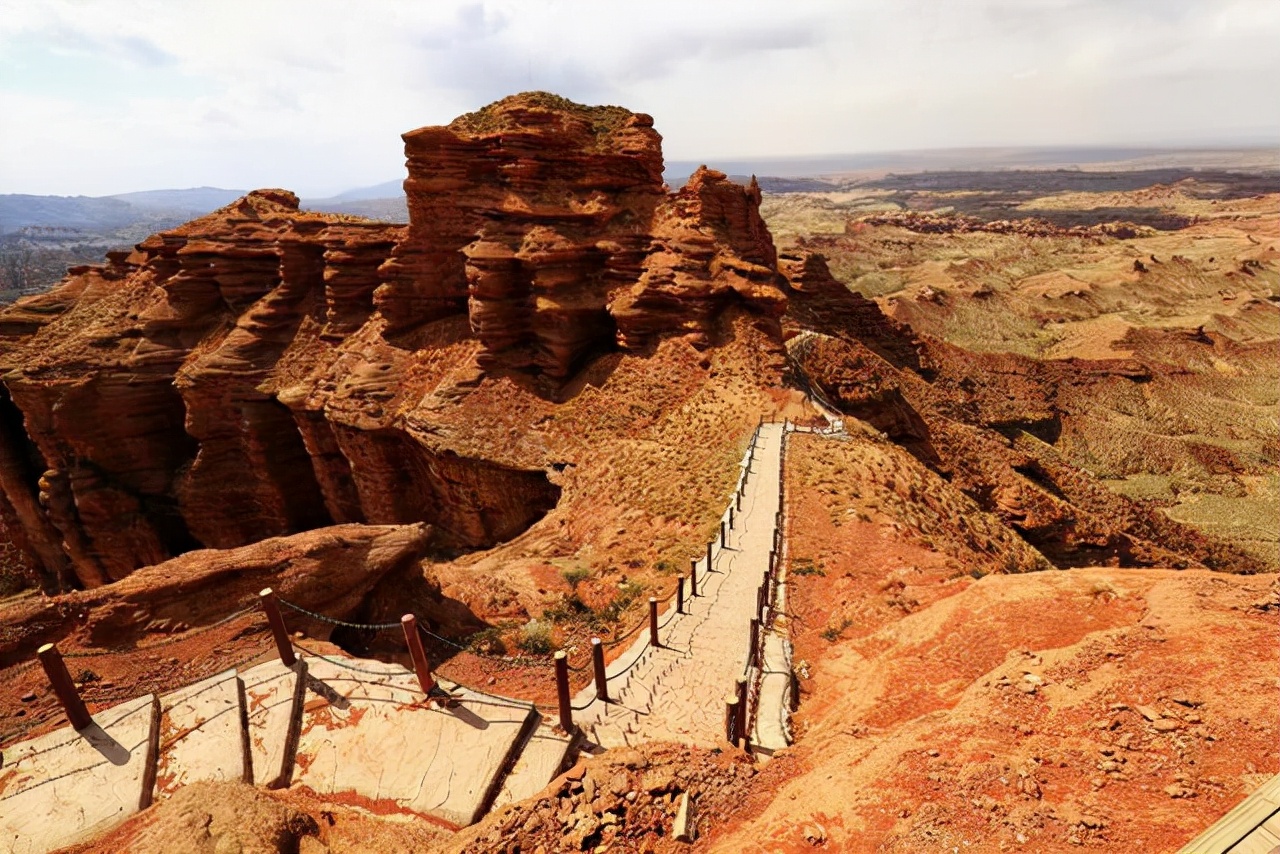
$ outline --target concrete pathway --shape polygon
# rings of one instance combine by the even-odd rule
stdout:
[[[783,424],[764,424],[759,432],[742,502],[724,549],[715,544],[711,572],[707,574],[705,558],[698,563],[698,596],[686,599],[687,614],[666,613],[660,633],[661,648],[649,647],[647,631],[607,669],[611,703],[596,699],[593,685],[579,694],[576,705],[592,702],[574,718],[592,741],[605,748],[662,740],[712,747],[725,741],[725,697],[735,692],[735,680],[746,675],[751,620],[755,614],[757,591],[767,571],[779,501],[779,484]]]
[[[572,741],[543,724],[533,705],[439,683],[458,700],[445,709],[426,704],[415,675],[397,665],[338,656],[306,655],[290,668],[275,660],[240,672],[228,671],[160,697],[148,695],[93,714],[94,723],[80,732],[67,727],[32,740],[7,746],[0,753],[0,853],[42,854],[100,835],[152,803],[197,780],[242,780],[269,787],[299,786],[383,813],[429,816],[460,827],[478,821],[501,793],[505,802],[523,799],[544,788],[568,760]]]
[[[492,807],[536,795],[572,759],[578,740],[551,727],[531,704],[441,684],[459,699],[444,709],[425,703],[415,675],[396,664],[306,653],[292,667],[273,660],[238,672],[230,670],[160,697],[148,695],[96,713],[92,725],[79,732],[68,727],[0,751],[0,851],[39,854],[94,837],[195,780],[240,780],[267,787],[301,786],[385,813],[429,816],[460,827],[475,822]],[[784,425],[764,424],[745,458],[725,544],[697,562],[697,596],[686,596],[685,613],[675,613],[674,600],[660,622],[660,647],[651,647],[646,630],[607,668],[610,702],[600,701],[590,685],[578,698],[576,720],[586,738],[606,748],[659,739],[712,747],[724,742],[725,699],[745,676],[757,715],[751,741],[767,751],[785,745],[790,685],[789,648],[783,619],[762,640],[764,668],[748,668],[750,625],[775,542]]]
[[[0,851],[16,854],[41,854],[89,839],[108,830],[151,803],[155,774],[160,711],[156,695],[147,695],[95,714],[93,723],[79,732],[67,727],[26,742],[4,747],[0,775]]]
[[[518,751],[538,720],[533,705],[459,689],[443,681],[441,686],[454,691],[460,700],[443,709],[426,704],[415,675],[398,665],[361,661],[355,671],[333,659],[307,658],[307,695],[297,750],[293,785],[306,787],[322,795],[338,795],[382,813],[390,811],[428,815],[460,827],[476,822],[487,810]]]
[[[244,718],[243,685],[233,669],[160,697],[161,717],[155,791],[156,797],[167,797],[194,780],[232,780],[250,782],[252,778],[247,731]]]

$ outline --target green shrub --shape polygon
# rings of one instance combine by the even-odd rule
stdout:
[[[527,653],[540,655],[550,653],[553,648],[552,629],[550,624],[537,620],[531,620],[521,628],[516,642],[520,649]]]
[[[841,621],[840,626],[829,626],[820,633],[821,637],[829,642],[833,642],[841,636],[844,630],[848,628],[852,623],[851,619],[846,618]]]
[[[502,655],[506,653],[506,646],[502,638],[503,632],[502,628],[494,626],[485,629],[472,635],[469,639],[468,646],[473,650],[488,655]]]
[[[821,576],[825,577],[826,573],[822,564],[815,564],[813,560],[809,558],[795,558],[792,563],[788,573],[798,576]]]
[[[580,583],[591,576],[591,570],[586,567],[572,567],[562,571],[562,576],[564,579],[575,592]]]

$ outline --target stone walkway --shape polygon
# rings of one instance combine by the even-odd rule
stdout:
[[[725,698],[734,692],[736,679],[745,676],[751,620],[755,612],[757,591],[767,572],[779,502],[779,485],[783,424],[764,424],[760,430],[739,514],[723,548],[714,546],[711,572],[707,574],[705,557],[697,564],[698,596],[686,599],[686,614],[677,614],[670,609],[660,622],[660,648],[649,647],[647,631],[607,668],[610,702],[596,700],[594,686],[588,686],[576,699],[575,706],[589,705],[574,717],[590,740],[605,748],[662,740],[712,747],[725,741]]]
[[[659,739],[712,747],[725,741],[725,701],[745,675],[761,709],[751,740],[767,752],[788,743],[785,706],[790,684],[779,679],[789,660],[784,619],[761,641],[766,666],[748,670],[752,617],[759,617],[757,593],[767,575],[779,505],[784,424],[763,424],[743,461],[743,474],[725,515],[726,541],[696,563],[697,591],[677,614],[674,601],[659,622],[661,647],[651,647],[646,630],[607,668],[610,702],[600,701],[590,685],[575,702],[581,735],[572,738],[552,727],[531,704],[442,684],[458,700],[442,708],[424,702],[415,675],[396,664],[306,653],[291,667],[273,659],[241,671],[229,670],[163,696],[148,695],[96,713],[93,724],[80,731],[67,727],[33,740],[6,746],[0,754],[0,851],[40,854],[92,838],[195,780],[239,780],[270,788],[300,786],[383,812],[424,815],[459,826],[475,822],[493,806],[521,800],[539,792],[572,758],[580,736],[606,748]]]
[[[463,689],[441,680],[456,700],[443,708],[425,703],[415,675],[398,665],[339,656],[306,655],[290,668],[274,660],[240,672],[228,671],[164,696],[148,695],[93,714],[93,724],[78,732],[69,726],[32,740],[6,746],[0,754],[0,851],[41,854],[95,837],[160,799],[197,780],[241,780],[269,787],[301,786],[382,812],[426,815],[461,827],[477,821],[499,797],[505,803],[536,795],[560,770],[570,755],[572,740],[549,727],[531,704]]]

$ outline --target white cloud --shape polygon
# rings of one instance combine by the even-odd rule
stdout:
[[[588,103],[614,103],[654,114],[672,160],[978,145],[1147,143],[1228,140],[1246,133],[1280,136],[1280,119],[1272,106],[1280,73],[1280,4],[1271,0],[850,0],[769,2],[623,2],[619,0],[500,0],[462,3],[335,0],[227,0],[201,4],[116,0],[0,0],[0,109],[6,117],[0,140],[0,192],[106,193],[165,186],[288,186],[310,195],[393,178],[402,168],[400,133],[424,124],[442,123],[512,92],[543,88]]]

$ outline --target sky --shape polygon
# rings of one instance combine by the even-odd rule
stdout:
[[[981,146],[1191,146],[1277,143],[1280,133],[1280,0],[609,0],[495,0],[488,2],[361,0],[0,0],[0,193],[99,195],[158,188],[283,186],[313,198],[404,176],[401,132],[442,123],[514,92],[545,89],[587,104],[616,104],[654,116],[668,160],[714,161]]]

